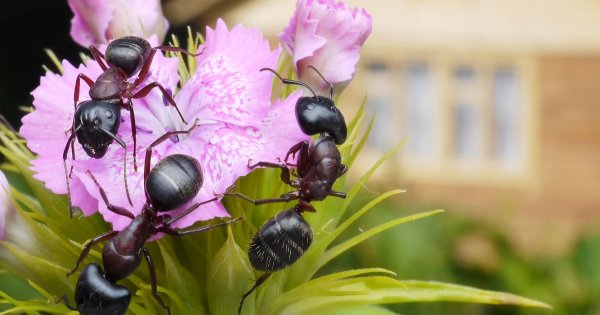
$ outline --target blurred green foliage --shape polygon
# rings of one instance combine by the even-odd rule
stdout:
[[[530,260],[518,255],[510,245],[504,231],[471,219],[454,215],[450,209],[444,216],[434,217],[425,221],[417,221],[386,232],[371,239],[329,264],[322,272],[327,273],[352,267],[374,266],[388,269],[398,274],[399,278],[450,282],[490,290],[505,291],[533,298],[551,304],[554,310],[475,304],[447,303],[398,304],[388,307],[398,314],[422,314],[435,315],[439,314],[486,315],[535,315],[539,314],[566,315],[595,315],[600,313],[600,235],[583,235],[568,257]],[[363,218],[349,233],[357,233],[402,215],[410,214],[409,209],[432,209],[440,207],[450,208],[445,205],[405,205],[396,203],[400,198],[382,204]]]

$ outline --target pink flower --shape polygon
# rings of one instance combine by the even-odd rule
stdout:
[[[249,159],[272,161],[284,157],[291,145],[309,138],[301,132],[295,120],[294,108],[299,92],[271,105],[272,74],[258,70],[265,67],[276,67],[280,49],[271,50],[267,42],[259,31],[238,26],[229,31],[223,20],[219,20],[215,29],[208,29],[202,56],[197,56],[197,70],[174,98],[187,122],[199,121],[201,125],[188,136],[173,137],[153,149],[152,166],[164,157],[176,153],[189,155],[200,162],[204,175],[204,184],[195,199],[169,213],[173,215],[192,204],[213,198],[215,193],[222,193],[240,177],[252,171],[247,166]],[[114,214],[107,209],[96,186],[85,171],[90,170],[104,189],[111,203],[128,209],[137,215],[146,201],[143,184],[143,156],[148,145],[168,131],[188,129],[171,106],[166,106],[162,96],[157,90],[142,99],[133,100],[136,117],[139,172],[133,172],[131,128],[128,112],[123,111],[122,121],[118,135],[127,143],[127,180],[133,206],[128,204],[123,177],[123,164],[124,150],[113,142],[103,159],[91,159],[86,156],[80,145],[76,143],[76,161],[67,160],[74,168],[71,184],[72,202],[87,215],[99,211],[118,231],[130,223],[130,219]],[[68,136],[65,131],[69,129],[73,118],[72,92],[76,76],[81,72],[95,79],[100,73],[100,68],[92,61],[76,69],[67,62],[63,62],[64,75],[48,74],[42,78],[40,85],[33,93],[35,110],[24,118],[21,133],[28,141],[28,146],[39,155],[32,163],[37,178],[45,182],[46,186],[57,193],[66,193],[65,175],[62,166],[62,152]],[[151,67],[152,76],[143,85],[156,80],[171,91],[177,91],[177,58],[165,58],[158,52]],[[229,216],[221,203],[214,202],[205,205],[175,223],[175,227],[187,227],[200,220]],[[87,98],[87,86],[83,84],[81,94]]]
[[[3,172],[0,171],[0,240],[3,240],[5,235],[5,226],[6,218],[9,214],[9,213],[13,208],[12,202],[10,198],[10,188],[7,180]]]
[[[148,39],[151,35],[155,34],[159,37],[159,41],[162,42],[169,27],[169,23],[163,15],[160,0],[68,0],[69,5],[74,14],[71,24],[71,35],[75,42],[85,47],[93,45],[107,44],[109,40],[130,35],[135,35]]]
[[[289,24],[279,36],[286,49],[291,55],[299,78],[325,95],[328,91],[328,86],[311,69],[307,69],[308,64],[316,67],[328,81],[339,86],[343,86],[353,78],[361,47],[372,31],[372,18],[364,9],[352,8],[341,2],[336,2],[332,0],[298,0],[295,12],[291,19]]]

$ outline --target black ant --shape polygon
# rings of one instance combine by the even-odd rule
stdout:
[[[105,56],[94,46],[88,47],[93,57],[100,66],[103,72],[95,81],[82,73],[77,76],[74,92],[74,105],[75,109],[71,133],[63,153],[63,163],[67,174],[66,163],[69,147],[71,146],[72,156],[75,160],[74,140],[77,139],[88,156],[98,159],[103,157],[106,153],[110,144],[115,140],[121,147],[126,148],[125,142],[117,135],[121,120],[121,109],[129,110],[132,130],[134,168],[137,172],[136,153],[137,149],[135,116],[131,100],[145,97],[153,88],[158,88],[170,105],[176,109],[182,121],[187,124],[172,97],[163,86],[156,82],[152,82],[143,87],[139,91],[134,92],[147,77],[154,56],[158,50],[184,53],[193,56],[198,56],[178,47],[163,46],[151,47],[150,43],[142,38],[134,36],[128,36],[116,39],[108,45]],[[80,94],[80,83],[82,79],[90,88],[89,93],[91,100],[78,103]],[[132,83],[126,81],[139,72],[136,80]],[[67,177],[67,189],[69,194],[69,182]],[[72,217],[74,209],[69,209]],[[131,205],[130,197],[127,190],[128,199]]]
[[[157,302],[171,315],[170,309],[158,294],[155,268],[150,253],[144,246],[148,239],[158,233],[163,233],[178,236],[202,232],[221,226],[227,225],[243,219],[239,218],[212,225],[188,229],[172,228],[170,225],[204,204],[216,201],[217,197],[195,204],[173,217],[158,214],[172,210],[186,203],[196,196],[203,184],[203,176],[199,162],[190,156],[179,154],[170,155],[164,158],[150,170],[150,161],[153,147],[175,135],[188,134],[199,125],[195,124],[189,130],[168,132],[153,142],[146,150],[144,169],[144,182],[146,201],[140,214],[135,216],[126,209],[110,203],[105,192],[91,172],[87,172],[98,188],[101,196],[108,209],[117,214],[131,218],[131,223],[121,231],[109,231],[88,241],[80,255],[74,268],[66,276],[74,274],[95,244],[108,240],[103,249],[102,258],[105,271],[97,264],[88,264],[81,274],[76,285],[75,296],[76,308],[70,305],[65,294],[61,298],[70,309],[77,310],[83,315],[108,314],[123,314],[127,310],[131,297],[129,290],[115,283],[130,275],[140,264],[143,256],[148,264],[152,293]]]
[[[281,180],[298,190],[286,193],[277,198],[254,200],[237,192],[227,192],[226,195],[233,195],[258,205],[277,202],[299,201],[294,207],[280,213],[265,223],[253,237],[248,248],[249,259],[254,269],[266,272],[256,280],[255,285],[243,296],[238,309],[240,315],[245,299],[274,272],[288,267],[301,257],[312,243],[312,229],[301,215],[303,211],[313,212],[317,210],[309,203],[314,200],[324,200],[328,195],[345,199],[346,193],[332,191],[332,185],[348,170],[341,162],[341,156],[336,144],[344,144],[347,134],[347,129],[343,115],[335,105],[333,99],[333,85],[326,80],[316,68],[309,66],[330,86],[330,97],[319,96],[305,83],[299,81],[284,79],[273,69],[264,68],[259,71],[271,71],[285,84],[302,85],[312,92],[313,96],[299,98],[295,107],[297,122],[304,133],[308,135],[320,134],[318,138],[311,143],[304,141],[291,147],[282,163],[260,162],[253,164],[249,163],[248,168],[265,167],[282,169]],[[298,179],[290,179],[290,166],[295,166]],[[297,165],[287,163],[290,155],[294,157],[298,154]]]

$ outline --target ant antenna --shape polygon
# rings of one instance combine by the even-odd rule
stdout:
[[[123,165],[124,182],[126,194],[129,203],[133,208],[133,205],[129,190],[128,185],[127,175],[126,171],[127,165],[127,151],[126,149],[124,150]]]
[[[314,97],[318,97],[318,96],[311,87],[306,84],[306,83],[299,81],[287,79],[283,79],[275,70],[268,68],[263,68],[258,71],[269,71],[276,75],[284,84],[299,85],[306,87],[314,96]]]
[[[329,91],[330,99],[333,99],[333,84],[326,80],[322,74],[313,66],[312,65],[308,65],[307,68],[310,68],[314,70],[322,79],[329,87]]]
[[[70,310],[77,311],[78,309],[70,304],[70,303],[66,294],[64,294],[60,297],[55,296],[54,301],[55,304],[58,304],[62,302],[66,305],[66,307],[70,309]]]

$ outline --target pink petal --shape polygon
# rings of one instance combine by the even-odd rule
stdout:
[[[304,3],[304,1],[299,0],[296,7],[296,11],[290,20],[289,24],[279,36],[280,39],[287,50],[292,56],[295,67],[300,59],[312,56],[316,50],[322,47],[327,43],[327,39],[317,35],[318,20],[309,18],[310,10]]]
[[[182,89],[178,95],[178,102],[191,104],[195,104],[198,112],[193,114],[203,119],[224,122],[241,126],[259,126],[261,117],[265,115],[270,105],[270,94],[272,82],[270,73],[258,71],[265,67],[275,68],[280,51],[280,47],[271,52],[268,42],[259,31],[238,26],[229,31],[223,20],[218,20],[215,30],[207,28],[206,42],[202,49],[203,53],[197,58],[198,64],[196,72],[189,82]]]
[[[87,0],[69,0],[69,5],[74,14],[71,24],[71,35],[76,42],[85,47],[92,45],[96,46],[107,43],[113,39],[125,36],[136,35],[144,38],[148,38],[153,35],[157,35],[161,43],[163,41],[169,26],[168,22],[162,13],[161,5],[159,0],[105,0],[101,1]]]
[[[74,14],[71,24],[71,29],[70,33],[75,42],[82,46],[87,47],[91,45],[96,45],[109,42],[105,35],[109,24],[113,16],[114,7],[109,3],[105,1],[87,0],[69,0],[68,3]]]
[[[163,16],[161,4],[160,0],[112,0],[115,9],[113,15],[108,27],[106,34],[107,39],[113,39],[125,36],[135,35],[140,37],[147,38],[152,35],[157,35],[159,39],[159,43],[163,41],[169,26],[167,19]]]
[[[13,207],[10,195],[10,188],[7,180],[3,172],[0,171],[0,240],[3,240],[5,233],[4,233],[6,217]]]

